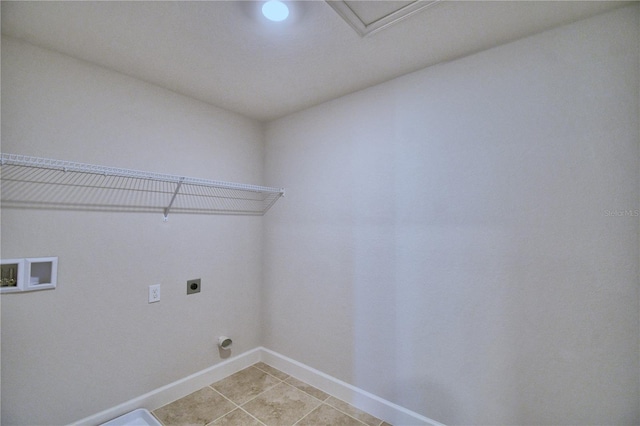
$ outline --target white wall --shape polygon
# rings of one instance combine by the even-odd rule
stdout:
[[[59,424],[79,419],[220,362],[214,338],[223,333],[233,335],[236,354],[261,344],[432,418],[451,424],[631,424],[639,422],[639,217],[612,217],[607,212],[639,209],[638,5],[434,67],[276,121],[268,126],[265,149],[260,124],[122,75],[2,37],[2,151],[206,178],[287,187],[287,195],[263,218],[223,216],[172,215],[166,224],[155,214],[2,210],[2,258],[59,255],[59,287],[55,290],[2,296],[2,424]],[[162,283],[162,302],[147,305],[147,286]],[[202,294],[186,297],[185,280],[202,277]]]
[[[286,186],[288,195],[266,215],[264,251],[266,299],[263,307],[265,346],[445,424],[639,424],[639,217],[609,215],[639,208],[639,8],[635,5],[452,62],[436,66],[275,121],[266,126],[266,183]]]
[[[63,424],[91,415],[222,361],[216,346],[216,337],[224,333],[234,337],[234,355],[259,346],[262,217],[171,215],[165,224],[161,214],[49,211],[2,209],[2,258],[59,256],[58,288],[52,291],[2,295],[2,424]],[[261,184],[263,176],[263,125],[117,73],[3,37],[2,48],[2,151],[226,181]],[[161,302],[147,304],[148,285],[161,283]],[[201,277],[202,293],[186,296],[186,280]]]

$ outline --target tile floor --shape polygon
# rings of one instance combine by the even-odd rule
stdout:
[[[323,426],[391,426],[391,425],[286,374],[264,363],[260,362],[178,400],[153,411],[153,415],[165,426],[176,425],[202,425],[217,426],[221,425],[256,426]]]

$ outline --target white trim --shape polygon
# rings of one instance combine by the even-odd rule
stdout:
[[[443,426],[443,424],[407,409],[333,377],[306,365],[280,354],[262,347],[262,361],[325,392],[358,408],[395,426],[408,425],[415,426],[420,425]]]
[[[262,348],[258,347],[203,370],[118,405],[73,423],[73,425],[98,425],[139,408],[143,408],[152,411],[222,379],[260,361]]]
[[[326,3],[334,9],[360,36],[364,37],[373,34],[394,24],[404,19],[425,8],[433,5],[442,0],[417,0],[405,6],[403,6],[388,14],[380,17],[372,22],[367,23],[350,7],[346,1],[342,0],[326,0]]]
[[[258,347],[189,376],[113,407],[73,423],[73,425],[98,425],[139,408],[143,408],[152,411],[235,373],[258,362],[262,361],[331,395],[396,426],[407,425],[415,426],[419,425],[444,426],[440,423],[370,393],[315,369],[278,353],[262,347]]]

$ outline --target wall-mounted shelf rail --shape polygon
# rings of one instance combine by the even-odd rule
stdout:
[[[72,162],[13,154],[1,153],[1,175],[0,186],[2,207],[15,208],[137,212],[162,212],[166,220],[170,213],[263,215],[284,193],[284,189],[209,180]]]

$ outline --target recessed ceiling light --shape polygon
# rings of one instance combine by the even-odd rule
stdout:
[[[262,12],[264,16],[268,19],[272,21],[279,22],[285,20],[289,14],[289,10],[286,4],[281,1],[277,0],[269,0],[263,4],[262,8]]]

